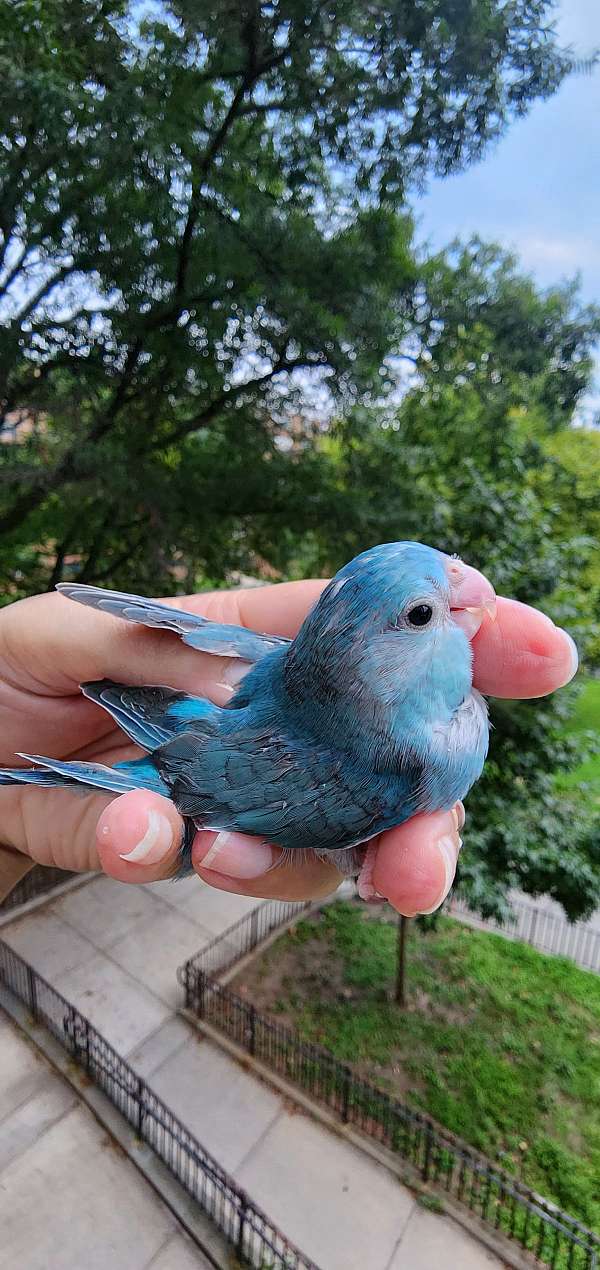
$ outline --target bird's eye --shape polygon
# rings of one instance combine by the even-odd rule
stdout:
[[[431,606],[423,603],[417,605],[408,612],[408,622],[415,627],[425,627],[430,621],[433,614],[433,610]]]

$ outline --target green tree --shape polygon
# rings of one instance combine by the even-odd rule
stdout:
[[[332,569],[355,552],[379,541],[407,538],[427,540],[484,568],[500,592],[543,607],[551,616],[564,618],[592,644],[599,632],[590,613],[598,548],[593,533],[600,465],[594,439],[582,447],[569,423],[591,372],[590,349],[598,334],[599,316],[594,309],[581,309],[570,286],[541,295],[507,252],[476,242],[430,261],[424,269],[420,296],[421,330],[411,338],[417,378],[401,400],[341,421],[323,447],[338,476],[335,497],[313,544],[317,561]],[[574,919],[596,907],[600,877],[600,839],[585,800],[558,790],[555,775],[581,761],[581,743],[563,731],[573,695],[567,690],[538,702],[491,702],[491,748],[484,775],[469,797],[469,849],[460,865],[460,891],[481,913],[503,915],[510,888],[553,895]]]
[[[600,479],[600,428],[578,427],[559,431],[542,441],[546,453],[555,461],[551,466],[548,480],[555,485],[560,478],[568,488],[560,501],[558,530],[566,538],[578,534],[580,543],[579,584],[576,596],[565,581],[557,597],[568,620],[577,627],[585,648],[587,664],[597,670],[600,666],[600,510],[598,494]]]
[[[485,564],[500,589],[590,623],[573,564],[593,594],[591,496],[574,459],[568,426],[589,373],[589,351],[599,325],[566,288],[541,297],[504,254],[477,242],[421,263],[415,258],[405,200],[428,172],[448,173],[468,163],[535,99],[553,92],[570,66],[553,38],[551,0],[452,0],[319,3],[307,0],[207,4],[164,0],[139,21],[140,7],[126,0],[0,0],[0,305],[0,405],[6,440],[20,408],[36,423],[2,448],[0,569],[7,599],[54,584],[74,557],[80,579],[151,591],[201,578],[216,582],[259,557],[288,574],[331,568],[376,540],[422,537]],[[598,882],[598,849],[571,807],[557,800],[552,773],[575,746],[561,733],[558,702],[494,707],[494,746],[486,777],[470,800],[471,849],[461,883],[481,909],[501,908],[507,885],[551,891],[573,915],[584,910]],[[293,418],[312,396],[318,416],[325,391],[342,421],[325,436]],[[398,400],[399,366],[412,373]]]
[[[139,22],[139,6],[121,0],[4,0],[0,5],[0,228],[2,233],[0,294],[5,322],[0,348],[0,393],[5,421],[25,406],[42,421],[24,443],[4,447],[0,514],[6,587],[10,596],[56,582],[70,553],[83,560],[84,578],[159,587],[182,560],[214,577],[241,561],[248,524],[281,523],[286,482],[292,504],[302,510],[300,461],[276,455],[274,431],[308,373],[326,383],[341,409],[358,401],[405,330],[414,290],[414,263],[408,250],[410,224],[391,215],[427,171],[447,173],[476,158],[512,117],[555,89],[570,65],[553,38],[551,0],[474,0],[467,6],[444,0],[421,6],[394,0],[368,6],[352,0],[326,7],[314,0],[209,4],[164,0]],[[231,501],[222,532],[215,522]]]

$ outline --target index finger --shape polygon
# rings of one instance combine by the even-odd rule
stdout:
[[[478,690],[486,695],[507,698],[532,698],[544,696],[563,686],[571,680],[577,671],[578,659],[576,646],[566,631],[554,625],[551,619],[536,609],[515,600],[498,597],[496,622],[486,618],[473,640],[474,665],[473,680]]]
[[[537,609],[512,599],[498,597],[496,622],[486,618],[472,642],[474,658],[473,682],[482,694],[510,698],[529,698],[547,695],[570,681],[576,672],[578,664],[577,650],[571,637]],[[293,637],[309,609],[317,600],[327,580],[311,580],[194,597],[178,602],[216,621],[236,622],[253,629]]]
[[[55,594],[30,598],[4,609],[2,629],[6,638],[12,631],[15,656],[42,672],[46,690],[54,693],[74,692],[81,680],[108,677],[135,684],[164,683],[183,691],[211,694],[211,689],[228,677],[223,659],[196,652],[164,632],[136,627],[105,614],[100,614]],[[506,697],[534,697],[548,694],[569,681],[577,669],[577,654],[571,638],[540,612],[514,600],[498,598],[496,623],[486,619],[473,641],[475,686],[485,694]],[[175,606],[203,615],[213,621],[235,624],[292,638],[328,582],[325,578],[267,586],[178,597],[167,601]]]

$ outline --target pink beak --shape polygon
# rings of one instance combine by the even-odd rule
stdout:
[[[496,594],[490,582],[482,573],[458,559],[448,559],[446,569],[450,583],[450,606],[452,618],[465,632],[470,640],[477,633],[486,615],[493,621],[496,617]]]

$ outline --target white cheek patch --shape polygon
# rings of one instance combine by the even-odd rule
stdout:
[[[455,713],[449,725],[436,727],[433,731],[433,739],[439,752],[464,754],[478,748],[483,730],[487,730],[488,709],[485,700],[474,688]]]
[[[482,609],[475,610],[466,608],[451,610],[451,617],[455,624],[459,626],[464,632],[470,641],[479,630],[482,623],[484,614]]]

